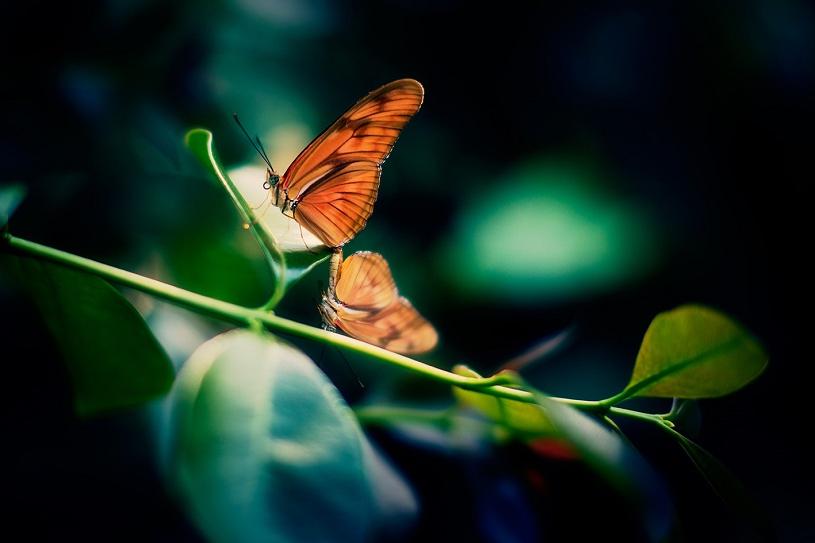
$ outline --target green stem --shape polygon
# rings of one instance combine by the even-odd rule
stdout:
[[[597,412],[599,415],[608,412],[609,408],[598,401],[583,400],[555,397],[548,396],[548,399],[567,404],[584,411]]]
[[[661,416],[623,408],[616,407],[608,408],[608,415],[610,416],[615,415],[642,421],[663,426],[667,424],[672,425],[672,424],[664,420]]]
[[[669,366],[633,384],[628,386],[620,392],[599,402],[602,405],[606,407],[616,405],[634,396],[641,391],[649,387],[667,376],[678,372],[700,363],[710,357],[729,350],[742,341],[742,337],[736,337],[711,349],[704,351],[686,359],[675,362]]]
[[[661,415],[646,413],[634,410],[607,405],[605,400],[597,401],[578,400],[565,398],[553,397],[549,397],[549,399],[570,405],[580,410],[594,413],[604,418],[611,415],[643,421],[651,423],[668,424],[672,426],[671,422],[665,420]]]
[[[352,338],[277,316],[262,309],[248,308],[195,293],[121,269],[6,234],[3,239],[4,244],[15,253],[39,258],[101,277],[112,282],[150,294],[199,313],[251,328],[257,321],[267,329],[329,344],[416,372],[428,378],[448,384],[481,391],[500,397],[533,403],[534,399],[529,392],[497,385],[512,383],[511,377],[500,374],[485,378],[475,378],[465,377]]]
[[[384,426],[406,422],[442,426],[449,425],[454,412],[450,409],[436,410],[430,410],[388,405],[371,405],[354,408],[355,415],[363,425],[377,425]],[[600,417],[624,438],[624,435],[611,416],[623,417],[658,425],[662,428],[670,430],[673,425],[668,421],[664,421],[658,416],[631,410],[613,407],[609,409],[608,414]],[[493,389],[488,389],[478,391],[487,394],[492,394]],[[563,403],[571,403],[571,401],[561,398],[557,398]]]
[[[6,234],[4,242],[13,252],[42,259],[100,277],[123,286],[132,288],[169,301],[186,308],[239,325],[250,326],[257,316],[253,310],[198,294],[131,272],[16,237]]]
[[[259,326],[274,331],[337,346],[419,374],[442,383],[476,391],[496,397],[530,403],[536,403],[535,395],[529,391],[502,385],[517,385],[515,378],[510,374],[499,373],[490,377],[481,378],[465,377],[361,341],[356,339],[280,317],[263,309],[248,308],[195,293],[141,275],[10,235],[5,231],[0,247],[22,255],[38,258],[94,275],[120,285],[138,290],[207,316],[255,329]],[[671,424],[660,416],[606,405],[604,401],[593,401],[551,397],[553,401],[564,403],[580,410],[594,412],[601,415],[615,415],[664,425]]]
[[[272,310],[279,302],[285,294],[286,277],[286,259],[275,239],[265,227],[243,196],[241,192],[220,165],[213,144],[212,134],[207,130],[197,129],[188,133],[187,138],[188,146],[190,143],[190,139],[197,136],[205,138],[205,145],[206,157],[199,157],[204,165],[211,169],[223,186],[237,208],[243,220],[249,227],[261,248],[266,259],[277,276],[273,294],[271,298],[261,309]]]
[[[598,403],[603,406],[608,407],[614,406],[626,400],[632,396],[636,391],[632,392],[627,388],[620,392],[608,398],[599,401]]]

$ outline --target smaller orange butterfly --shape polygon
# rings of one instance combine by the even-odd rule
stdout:
[[[333,330],[338,328],[353,337],[401,354],[417,354],[431,350],[437,344],[438,334],[432,325],[420,315],[407,299],[399,295],[387,262],[380,254],[364,251],[355,253],[343,261],[341,252],[337,250],[332,257],[329,289],[323,295],[319,309],[326,328]]]

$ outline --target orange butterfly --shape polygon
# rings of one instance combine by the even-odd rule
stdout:
[[[327,328],[333,330],[336,326],[353,337],[398,353],[414,354],[430,351],[438,342],[438,334],[432,325],[422,317],[406,298],[400,297],[387,263],[380,254],[365,251],[355,253],[343,261],[339,251],[332,255],[329,289],[323,296],[319,309]]]
[[[276,173],[258,141],[256,148],[268,166],[267,177],[263,187],[271,191],[272,203],[320,239],[327,247],[336,248],[344,245],[363,229],[372,212],[378,191],[382,164],[388,156],[403,128],[422,105],[424,90],[420,83],[412,79],[402,79],[387,84],[368,94],[342,115],[300,153],[281,177]]]

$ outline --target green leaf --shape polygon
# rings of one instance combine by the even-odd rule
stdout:
[[[11,257],[19,277],[42,314],[48,328],[55,338],[63,354],[73,381],[75,405],[79,414],[84,415],[138,405],[162,395],[170,389],[174,376],[173,366],[160,345],[148,328],[141,316],[117,290],[99,278],[42,261],[23,257]]]
[[[768,540],[772,539],[772,528],[766,510],[754,500],[742,483],[718,460],[702,447],[678,432],[668,429],[669,432],[690,458],[697,469],[714,491],[722,500],[745,524],[750,526],[759,534]]]
[[[21,185],[13,184],[0,187],[0,228],[4,227],[15,210],[24,197],[25,195],[25,188]]]
[[[185,289],[224,301],[247,307],[257,306],[263,303],[270,290],[268,268],[265,263],[254,258],[240,247],[235,236],[224,237],[214,232],[212,236],[205,235],[195,236],[181,236],[168,244],[164,262],[167,266],[176,285]]]
[[[213,144],[213,134],[207,130],[198,128],[189,131],[185,138],[188,147],[198,159],[221,183],[238,209],[245,223],[257,239],[277,280],[274,294],[266,307],[273,309],[290,287],[321,262],[330,256],[315,237],[300,227],[297,222],[273,211],[259,213],[248,203],[244,193],[247,189],[248,183],[247,178],[254,176],[255,187],[262,187],[266,172],[262,168],[233,170],[238,176],[239,183],[234,182],[220,162]],[[256,200],[267,202],[268,194]],[[287,249],[295,249],[298,251],[285,253]]]
[[[226,169],[222,167],[213,145],[213,134],[208,130],[201,128],[196,128],[188,131],[185,136],[185,142],[187,146],[200,163],[212,173],[218,181],[225,186],[226,190],[231,190],[227,183],[230,181],[226,173]]]
[[[410,516],[416,511],[411,492],[391,470],[383,476],[380,464],[370,461],[373,453],[352,413],[325,375],[300,351],[270,335],[238,330],[218,336],[201,346],[184,365],[171,396],[170,439],[170,474],[188,511],[207,538],[215,542],[276,541],[335,541],[340,533],[342,541],[365,541],[385,518]],[[389,480],[386,498],[377,482]]]
[[[467,389],[453,387],[453,393],[461,405],[472,408],[479,412],[489,420],[502,425],[512,433],[527,437],[542,435],[550,435],[553,431],[552,425],[543,409],[539,405],[501,398]],[[453,372],[461,376],[479,378],[479,374],[467,366],[460,365],[453,368]]]
[[[320,264],[329,258],[330,254],[320,240],[294,220],[284,215],[270,203],[268,190],[262,188],[266,173],[264,168],[253,166],[244,166],[229,170],[229,175],[240,192],[250,201],[261,202],[256,218],[259,225],[273,237],[281,250],[285,262],[284,293],[289,291],[296,283]]]
[[[696,398],[717,397],[736,391],[756,378],[766,367],[768,356],[759,343],[737,323],[721,313],[706,307],[695,305],[686,305],[656,316],[647,330],[638,354],[631,381],[623,392],[626,397],[635,395],[658,397]]]
[[[636,450],[625,441],[614,431],[603,425],[593,418],[567,405],[551,399],[541,394],[537,394],[536,399],[559,434],[571,444],[585,462],[635,505],[642,515],[646,529],[653,540],[662,541],[669,529],[672,517],[671,501],[660,478]]]
[[[285,253],[286,263],[285,292],[286,292],[299,281],[320,264],[330,258],[330,253],[316,253],[299,252],[295,253]]]
[[[203,166],[212,173],[221,184],[228,194],[237,208],[246,226],[255,236],[277,280],[275,291],[272,298],[277,302],[282,298],[285,287],[286,264],[284,256],[273,235],[256,220],[254,210],[247,202],[220,162],[214,146],[212,133],[205,129],[197,128],[191,130],[186,134],[185,141],[188,147]]]

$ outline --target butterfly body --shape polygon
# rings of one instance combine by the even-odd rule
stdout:
[[[390,153],[402,129],[421,106],[424,92],[420,83],[411,79],[402,79],[387,84],[373,91],[354,105],[316,138],[297,157],[281,177],[269,166],[264,187],[270,191],[272,204],[319,238],[328,248],[341,248],[364,228],[372,212],[378,192],[382,164]]]
[[[270,194],[272,204],[280,209],[282,213],[286,214],[287,210],[290,210],[292,201],[285,190],[280,188],[280,176],[271,170],[267,169],[267,179],[263,185],[264,189],[268,190]]]
[[[416,354],[430,350],[437,344],[438,336],[432,325],[420,315],[407,299],[399,295],[386,261],[380,254],[365,251],[355,253],[343,261],[340,251],[332,257],[332,275],[328,291],[323,295],[319,310],[326,328],[337,328],[356,338],[393,351],[405,354]]]
[[[332,332],[337,332],[337,327],[335,324],[337,320],[337,312],[336,307],[338,303],[336,300],[330,301],[327,292],[322,295],[321,303],[318,306],[318,310],[322,318],[322,329]]]

